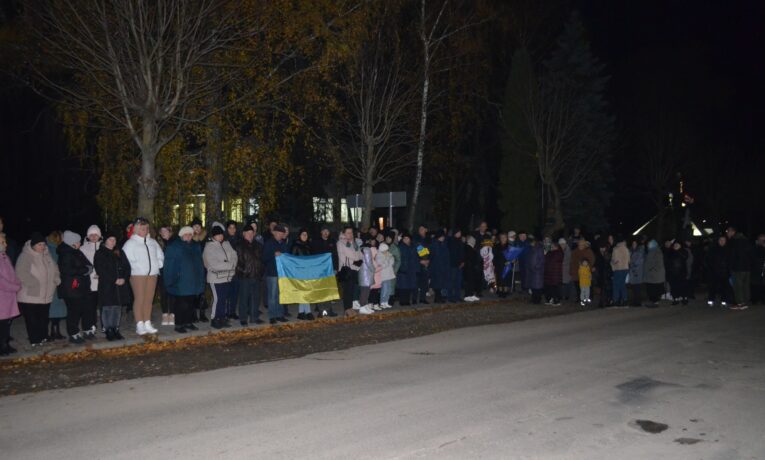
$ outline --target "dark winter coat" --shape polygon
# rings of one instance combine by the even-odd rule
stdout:
[[[58,294],[61,299],[68,299],[81,298],[86,296],[90,291],[90,279],[89,275],[93,269],[85,254],[77,250],[66,244],[62,243],[57,248],[59,270],[61,279],[61,283],[58,288]]]
[[[729,252],[727,245],[722,247],[718,244],[714,244],[714,246],[709,249],[706,260],[706,272],[709,276],[709,280],[726,279],[730,277]]]
[[[593,273],[593,286],[603,288],[607,288],[611,286],[612,276],[613,274],[609,260],[608,254],[603,255],[599,250],[595,252],[595,261],[594,265],[595,269]]]
[[[742,234],[737,233],[729,240],[727,245],[729,248],[729,264],[731,272],[747,272],[751,270],[752,258],[752,248],[749,242]]]
[[[525,264],[524,268],[525,272],[525,280],[530,289],[542,289],[544,286],[545,262],[545,257],[543,248],[540,243],[533,246],[529,246],[526,251]]]
[[[243,238],[239,243],[236,248],[237,255],[236,278],[241,279],[248,279],[261,280],[264,273],[264,267],[262,261],[262,245],[254,239],[250,242]]]
[[[278,275],[276,265],[276,252],[285,253],[289,253],[286,241],[277,241],[274,237],[265,242],[263,250],[263,263],[265,267],[265,277],[277,277]]]
[[[298,239],[293,244],[290,252],[292,255],[301,256],[308,256],[312,254],[311,247],[309,242],[304,242]]]
[[[447,240],[447,243],[449,254],[450,267],[457,268],[461,266],[464,262],[464,249],[465,243],[459,238],[452,237]]]
[[[564,251],[558,250],[551,250],[545,255],[544,262],[544,285],[549,286],[556,286],[561,285],[563,276],[562,272]]]
[[[643,278],[645,258],[645,246],[639,245],[635,250],[631,252],[629,266],[629,284],[634,285],[643,284]]]
[[[129,283],[130,273],[130,265],[124,253],[117,247],[111,250],[102,244],[95,254],[94,259],[94,267],[98,277],[98,305],[102,307],[105,306],[123,306],[132,304],[132,297]],[[119,287],[115,282],[121,278],[126,282]]]
[[[311,245],[312,254],[318,254],[329,253],[332,255],[333,267],[338,267],[337,241],[330,237],[326,240],[320,237],[317,238],[312,240]]]
[[[398,247],[400,251],[401,259],[401,264],[396,277],[396,288],[407,290],[416,288],[417,284],[417,274],[420,268],[419,257],[414,246],[405,244],[402,242]]]
[[[643,282],[649,284],[658,284],[666,282],[665,276],[664,255],[660,249],[656,248],[657,249],[648,249],[645,255],[645,258],[643,270]]]
[[[751,273],[751,284],[756,285],[761,285],[765,284],[765,247],[761,246],[756,246],[753,252],[753,261]]]
[[[481,286],[483,282],[483,261],[478,250],[466,244],[464,249],[465,251],[465,264],[463,268],[463,279],[466,287],[470,286],[473,287]]]
[[[202,251],[202,246],[196,242],[185,242],[181,239],[176,239],[169,244],[165,253],[163,272],[163,282],[168,293],[175,296],[187,296],[198,295],[204,292],[206,273],[203,262]]]
[[[687,277],[687,253],[682,247],[681,249],[668,251],[667,256],[667,266],[666,264],[667,279],[670,283],[679,280],[685,280]]]
[[[449,287],[449,270],[450,264],[449,251],[446,242],[434,239],[429,247],[430,253],[430,260],[429,269],[431,280],[431,286],[435,289],[443,289]]]

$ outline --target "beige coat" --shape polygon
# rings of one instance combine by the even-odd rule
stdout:
[[[619,242],[613,249],[610,263],[613,271],[621,271],[629,269],[630,259],[630,254],[625,242]]]
[[[57,264],[54,262],[49,253],[47,247],[43,253],[36,252],[32,248],[28,240],[24,246],[15,266],[16,273],[22,284],[22,287],[17,296],[18,303],[47,304],[51,303],[56,288],[61,282],[60,275]]]

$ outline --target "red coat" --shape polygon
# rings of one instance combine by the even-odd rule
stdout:
[[[551,286],[562,285],[562,264],[564,256],[563,251],[559,250],[552,250],[545,255],[544,276],[544,284]]]

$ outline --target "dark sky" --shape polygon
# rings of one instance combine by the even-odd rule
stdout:
[[[758,204],[763,196],[760,180],[764,173],[755,167],[762,157],[763,142],[759,136],[759,128],[764,120],[765,83],[764,40],[761,24],[765,24],[765,1],[684,1],[570,0],[572,7],[580,11],[591,36],[592,46],[612,77],[608,93],[621,130],[626,133],[635,122],[634,105],[644,99],[646,88],[656,91],[678,117],[687,122],[698,161],[687,169],[703,170],[724,155],[731,165],[728,174],[732,176],[726,187],[731,199],[724,216],[750,232],[765,230],[765,206]],[[12,236],[21,240],[33,229],[47,231],[54,227],[72,226],[85,228],[99,214],[94,199],[96,176],[70,157],[66,157],[62,138],[49,109],[31,93],[5,81],[0,91],[0,136],[3,140],[0,183],[3,200],[0,211]],[[621,186],[630,176],[636,157],[627,147],[617,152],[614,162],[614,203],[607,213],[616,231],[629,232],[654,215],[650,205]],[[705,204],[711,200],[709,184],[688,182],[689,191],[699,197],[698,213],[703,216]]]

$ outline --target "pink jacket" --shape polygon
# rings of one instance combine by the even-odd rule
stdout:
[[[0,320],[10,319],[20,315],[17,302],[17,293],[21,288],[21,283],[17,276],[8,256],[4,253],[0,253]]]

